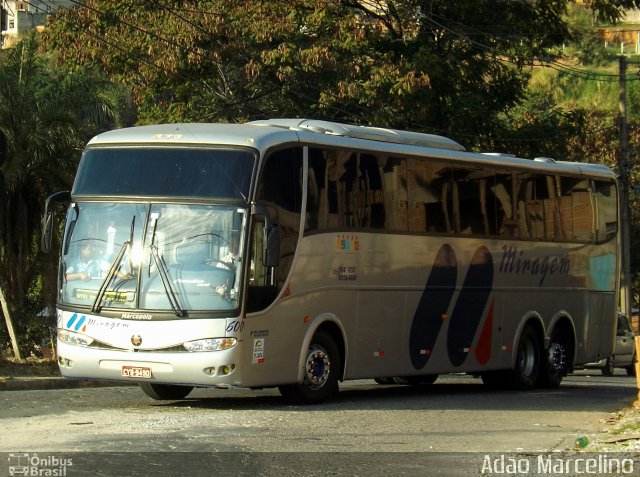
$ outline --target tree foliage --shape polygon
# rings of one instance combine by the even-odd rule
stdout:
[[[232,121],[272,116],[307,116],[436,132],[448,131],[465,142],[494,128],[497,114],[520,101],[527,84],[526,65],[545,54],[546,49],[570,37],[564,19],[567,0],[516,1],[508,0],[466,0],[455,2],[440,0],[301,0],[265,2],[253,0],[186,0],[147,2],[140,0],[87,0],[75,2],[76,8],[60,11],[46,32],[46,45],[59,52],[64,65],[99,64],[110,77],[131,86],[140,109],[140,122],[204,121]]]
[[[35,303],[42,307],[39,279],[45,275],[50,303],[55,300],[55,265],[53,257],[43,258],[39,252],[40,221],[45,198],[54,191],[70,187],[81,148],[87,139],[97,131],[113,125],[114,105],[108,101],[106,82],[98,75],[83,68],[71,74],[54,67],[37,51],[36,39],[32,36],[0,56],[0,285],[6,298],[10,312],[16,316],[23,332],[28,326],[26,316],[33,316]]]
[[[617,23],[622,17],[626,10],[640,8],[640,0],[585,0],[584,4],[588,8],[593,11],[597,19],[604,22]]]
[[[522,157],[546,157],[561,158],[568,161],[570,157],[575,157],[574,139],[582,136],[587,122],[587,113],[583,110],[565,110],[556,106],[550,96],[544,92],[530,91],[523,102],[500,115],[500,122],[488,137],[484,138],[485,148],[495,151],[507,151]],[[584,162],[584,156],[577,161]],[[592,158],[589,162],[598,162]]]

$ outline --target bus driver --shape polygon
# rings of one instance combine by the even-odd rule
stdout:
[[[80,252],[75,261],[66,270],[65,275],[66,281],[77,280],[83,280],[100,279],[105,277],[109,269],[109,265],[106,261],[99,257],[94,257],[94,246],[86,243],[80,246]],[[116,274],[117,278],[126,279],[132,278],[130,274],[126,274],[119,271]]]
[[[65,276],[66,280],[89,280],[92,278],[98,278],[106,273],[108,266],[103,260],[94,258],[94,248],[92,245],[85,243],[80,246],[80,251],[74,262],[66,269]]]

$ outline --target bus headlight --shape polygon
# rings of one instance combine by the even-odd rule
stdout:
[[[89,346],[94,340],[91,338],[85,335],[71,331],[62,329],[59,329],[57,335],[59,341],[70,344],[85,346]]]
[[[184,343],[183,345],[187,351],[192,352],[215,351],[226,350],[231,348],[236,345],[237,341],[236,338],[218,338],[216,339],[205,339],[188,342]]]

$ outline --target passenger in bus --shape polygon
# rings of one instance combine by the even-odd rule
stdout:
[[[219,262],[217,266],[219,268],[225,268],[229,269],[235,267],[236,255],[235,250],[229,246],[226,253],[221,257]]]

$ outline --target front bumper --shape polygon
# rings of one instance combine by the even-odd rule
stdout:
[[[58,341],[57,352],[60,371],[65,378],[111,380],[133,382],[145,382],[217,387],[241,386],[239,361],[240,355],[240,342],[232,349],[221,351],[197,352],[108,350],[68,344]]]

